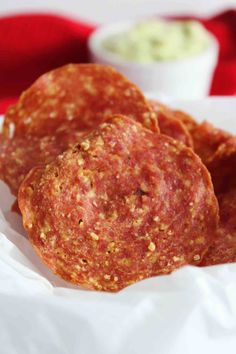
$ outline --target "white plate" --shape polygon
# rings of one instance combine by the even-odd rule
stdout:
[[[0,183],[0,336],[1,354],[105,354],[168,354],[235,353],[236,341],[236,264],[223,265],[204,268],[185,267],[168,276],[157,277],[143,281],[128,288],[117,294],[101,293],[76,289],[52,275],[41,263],[33,251],[22,229],[20,217],[9,211],[13,199],[6,185]],[[236,98],[212,98],[201,101],[171,102],[173,107],[185,110],[200,120],[206,119],[224,129],[236,134]]]

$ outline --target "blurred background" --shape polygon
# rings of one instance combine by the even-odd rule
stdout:
[[[147,16],[155,14],[160,15],[190,15],[209,16],[230,8],[236,8],[236,0],[148,0],[65,0],[23,0],[8,0],[6,1],[1,1],[0,8],[1,15],[7,15],[16,13],[35,12],[48,12],[60,14],[66,16],[70,16],[76,19],[81,19],[94,23],[109,23],[113,21],[119,21],[139,17]]]
[[[143,19],[151,16],[160,17],[166,17],[197,18],[216,37],[220,47],[219,59],[210,89],[208,94],[217,95],[236,95],[236,0],[199,0],[195,1],[189,0],[102,0],[23,0],[8,0],[0,2],[0,112],[2,113],[10,103],[14,102],[20,93],[32,83],[42,73],[69,62],[88,62],[90,58],[88,48],[88,38],[99,26],[133,19]]]

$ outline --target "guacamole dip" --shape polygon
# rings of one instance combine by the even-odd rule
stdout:
[[[196,55],[206,49],[209,44],[209,36],[207,31],[199,22],[190,20],[181,21],[155,20],[149,20],[135,25],[128,30],[111,36],[104,40],[102,44],[105,49],[125,60],[140,62],[149,62],[173,60],[185,58]]]

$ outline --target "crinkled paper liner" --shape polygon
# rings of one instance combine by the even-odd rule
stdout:
[[[148,279],[131,286],[116,294],[102,293],[80,289],[67,283],[53,275],[41,262],[29,243],[23,229],[20,216],[10,211],[13,199],[6,185],[0,181],[0,347],[1,354],[142,354],[180,354],[219,353],[234,354],[236,349],[236,264],[232,264],[201,268],[186,266],[170,275]],[[201,101],[172,103],[176,107],[184,109],[198,118],[205,118],[220,127],[236,133],[236,98],[214,98]]]

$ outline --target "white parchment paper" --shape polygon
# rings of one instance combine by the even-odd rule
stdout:
[[[28,241],[22,226],[20,216],[10,211],[10,207],[14,199],[5,184],[0,181],[0,354],[7,354],[196,354],[223,354],[235,354],[236,350],[236,264],[223,265],[201,268],[187,266],[168,276],[156,277],[141,282],[129,287],[117,294],[101,293],[85,290],[72,286],[56,277],[41,263]],[[173,107],[181,108],[191,113],[199,120],[206,119],[223,128],[236,134],[236,98],[213,98],[202,101],[172,102]]]

